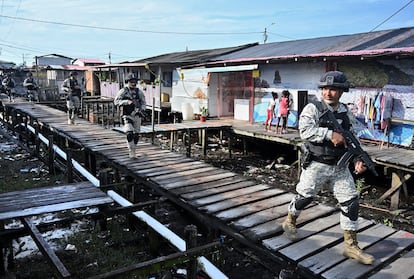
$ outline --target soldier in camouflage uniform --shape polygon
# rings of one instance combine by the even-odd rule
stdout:
[[[80,86],[77,80],[78,74],[76,71],[72,71],[67,79],[65,79],[62,85],[62,87],[63,91],[67,93],[66,101],[67,111],[68,124],[72,124],[71,125],[75,124],[75,120],[80,110],[81,104],[82,91]]]
[[[138,142],[139,138],[140,129],[141,123],[141,119],[144,115],[146,107],[146,103],[144,93],[137,88],[136,87],[138,78],[134,74],[130,73],[127,77],[125,81],[128,85],[120,90],[114,100],[114,104],[121,107],[121,115],[124,126],[124,131],[127,136],[127,141],[129,153],[129,156],[131,159],[136,158],[136,146]]]
[[[288,208],[288,215],[282,226],[286,236],[292,239],[297,239],[296,220],[303,209],[310,204],[315,196],[323,186],[329,186],[340,205],[341,212],[340,219],[340,224],[344,232],[344,256],[355,259],[359,262],[365,264],[370,264],[374,263],[374,257],[359,248],[356,236],[356,232],[358,228],[359,196],[355,186],[354,180],[347,166],[340,167],[336,164],[345,152],[347,143],[342,135],[334,130],[322,116],[321,106],[332,111],[339,124],[346,130],[352,131],[352,125],[355,121],[353,114],[348,110],[345,104],[339,102],[341,95],[349,90],[349,83],[345,75],[338,71],[332,71],[324,74],[317,86],[322,89],[322,101],[307,104],[300,115],[299,124],[299,131],[307,150],[307,155],[302,165],[300,180],[296,187],[297,194],[292,200]],[[354,160],[354,173],[362,173],[367,169],[361,160]]]

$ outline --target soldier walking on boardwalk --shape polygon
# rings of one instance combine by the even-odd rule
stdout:
[[[375,260],[373,256],[365,252],[358,247],[356,232],[358,228],[359,198],[352,175],[347,165],[341,167],[337,165],[338,161],[347,150],[347,143],[344,137],[333,128],[325,118],[319,107],[322,106],[328,110],[332,111],[339,124],[346,130],[351,131],[355,120],[354,116],[347,108],[345,104],[339,102],[340,96],[349,89],[349,82],[344,74],[338,71],[332,71],[324,74],[317,86],[322,89],[322,101],[307,104],[300,115],[299,124],[300,135],[308,149],[307,155],[302,165],[300,180],[296,187],[297,194],[292,200],[288,208],[288,215],[282,226],[286,236],[292,239],[297,239],[296,220],[303,209],[310,204],[317,193],[325,185],[329,185],[340,205],[340,224],[344,232],[344,256],[354,259],[363,264],[372,264]],[[363,172],[368,168],[357,158],[354,162],[354,172],[358,174]]]
[[[146,103],[144,93],[136,87],[138,78],[133,74],[131,73],[127,75],[125,82],[128,84],[118,92],[114,100],[114,105],[121,107],[121,115],[124,127],[124,131],[127,136],[127,142],[129,153],[129,158],[136,158],[136,146],[139,140],[139,136],[141,123],[141,120],[144,114],[146,107]]]
[[[68,124],[75,124],[75,119],[80,109],[81,101],[81,97],[82,93],[81,88],[77,80],[78,73],[75,71],[71,71],[70,74],[69,78],[65,79],[62,85],[62,87],[63,91],[67,93],[66,104],[67,106]]]

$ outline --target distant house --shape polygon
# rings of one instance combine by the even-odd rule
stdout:
[[[172,104],[177,104],[177,110],[181,111],[181,103],[188,103],[190,100],[197,104],[198,111],[198,103],[206,103],[205,96],[201,95],[197,96],[186,96],[177,95],[177,99],[173,91],[173,85],[174,77],[178,75],[177,69],[183,66],[192,65],[209,61],[216,56],[227,54],[256,45],[256,43],[238,46],[214,49],[186,51],[170,53],[130,62],[125,62],[96,67],[101,77],[101,96],[114,97],[118,91],[124,84],[124,79],[127,74],[131,72],[136,73],[140,81],[139,86],[144,90],[147,100],[147,104],[151,106],[155,101],[155,107],[160,108],[163,101],[171,100],[172,109],[176,109]]]
[[[60,65],[67,65],[72,63],[73,58],[57,54],[46,54],[48,55],[36,56],[35,59],[35,65],[38,66]]]
[[[57,54],[49,54],[47,55],[39,56],[35,57],[34,75],[42,89],[48,92],[52,92],[50,94],[46,93],[48,100],[53,95],[54,98],[59,98],[59,96],[63,94],[61,86],[63,82],[69,75],[71,71],[78,71],[78,80],[83,86],[85,91],[93,95],[99,94],[99,78],[93,75],[93,67],[97,65],[105,65],[104,61],[98,59],[82,58],[73,59],[73,58]]]
[[[78,58],[74,60],[72,64],[80,66],[98,66],[105,65],[106,63],[106,62],[99,59],[89,58]]]
[[[16,64],[12,62],[4,61],[0,60],[0,70],[5,71],[3,70],[7,70],[14,69],[16,66]]]
[[[87,69],[84,73],[84,78],[85,88],[86,92],[88,92],[92,95],[100,95],[100,83],[99,78],[96,74],[95,76],[96,71],[93,70],[95,66],[101,66],[106,64],[107,63],[99,59],[89,58],[78,58],[74,60],[72,64],[75,65],[87,68]]]

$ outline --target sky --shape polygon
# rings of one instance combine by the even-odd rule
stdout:
[[[73,58],[97,58],[109,63],[132,61],[173,52],[230,47],[259,42],[264,43],[265,29],[267,36],[267,43],[358,33],[414,26],[414,0],[289,0],[183,0],[179,1],[163,0],[53,0],[0,0],[0,60],[20,64],[32,65],[38,55],[57,54]]]

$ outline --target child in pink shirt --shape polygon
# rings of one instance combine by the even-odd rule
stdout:
[[[287,124],[289,109],[289,96],[290,94],[288,90],[282,90],[282,95],[279,101],[278,117],[276,129],[276,133],[278,133],[280,119],[282,119],[282,126],[281,133],[284,134],[288,133],[287,128]]]

